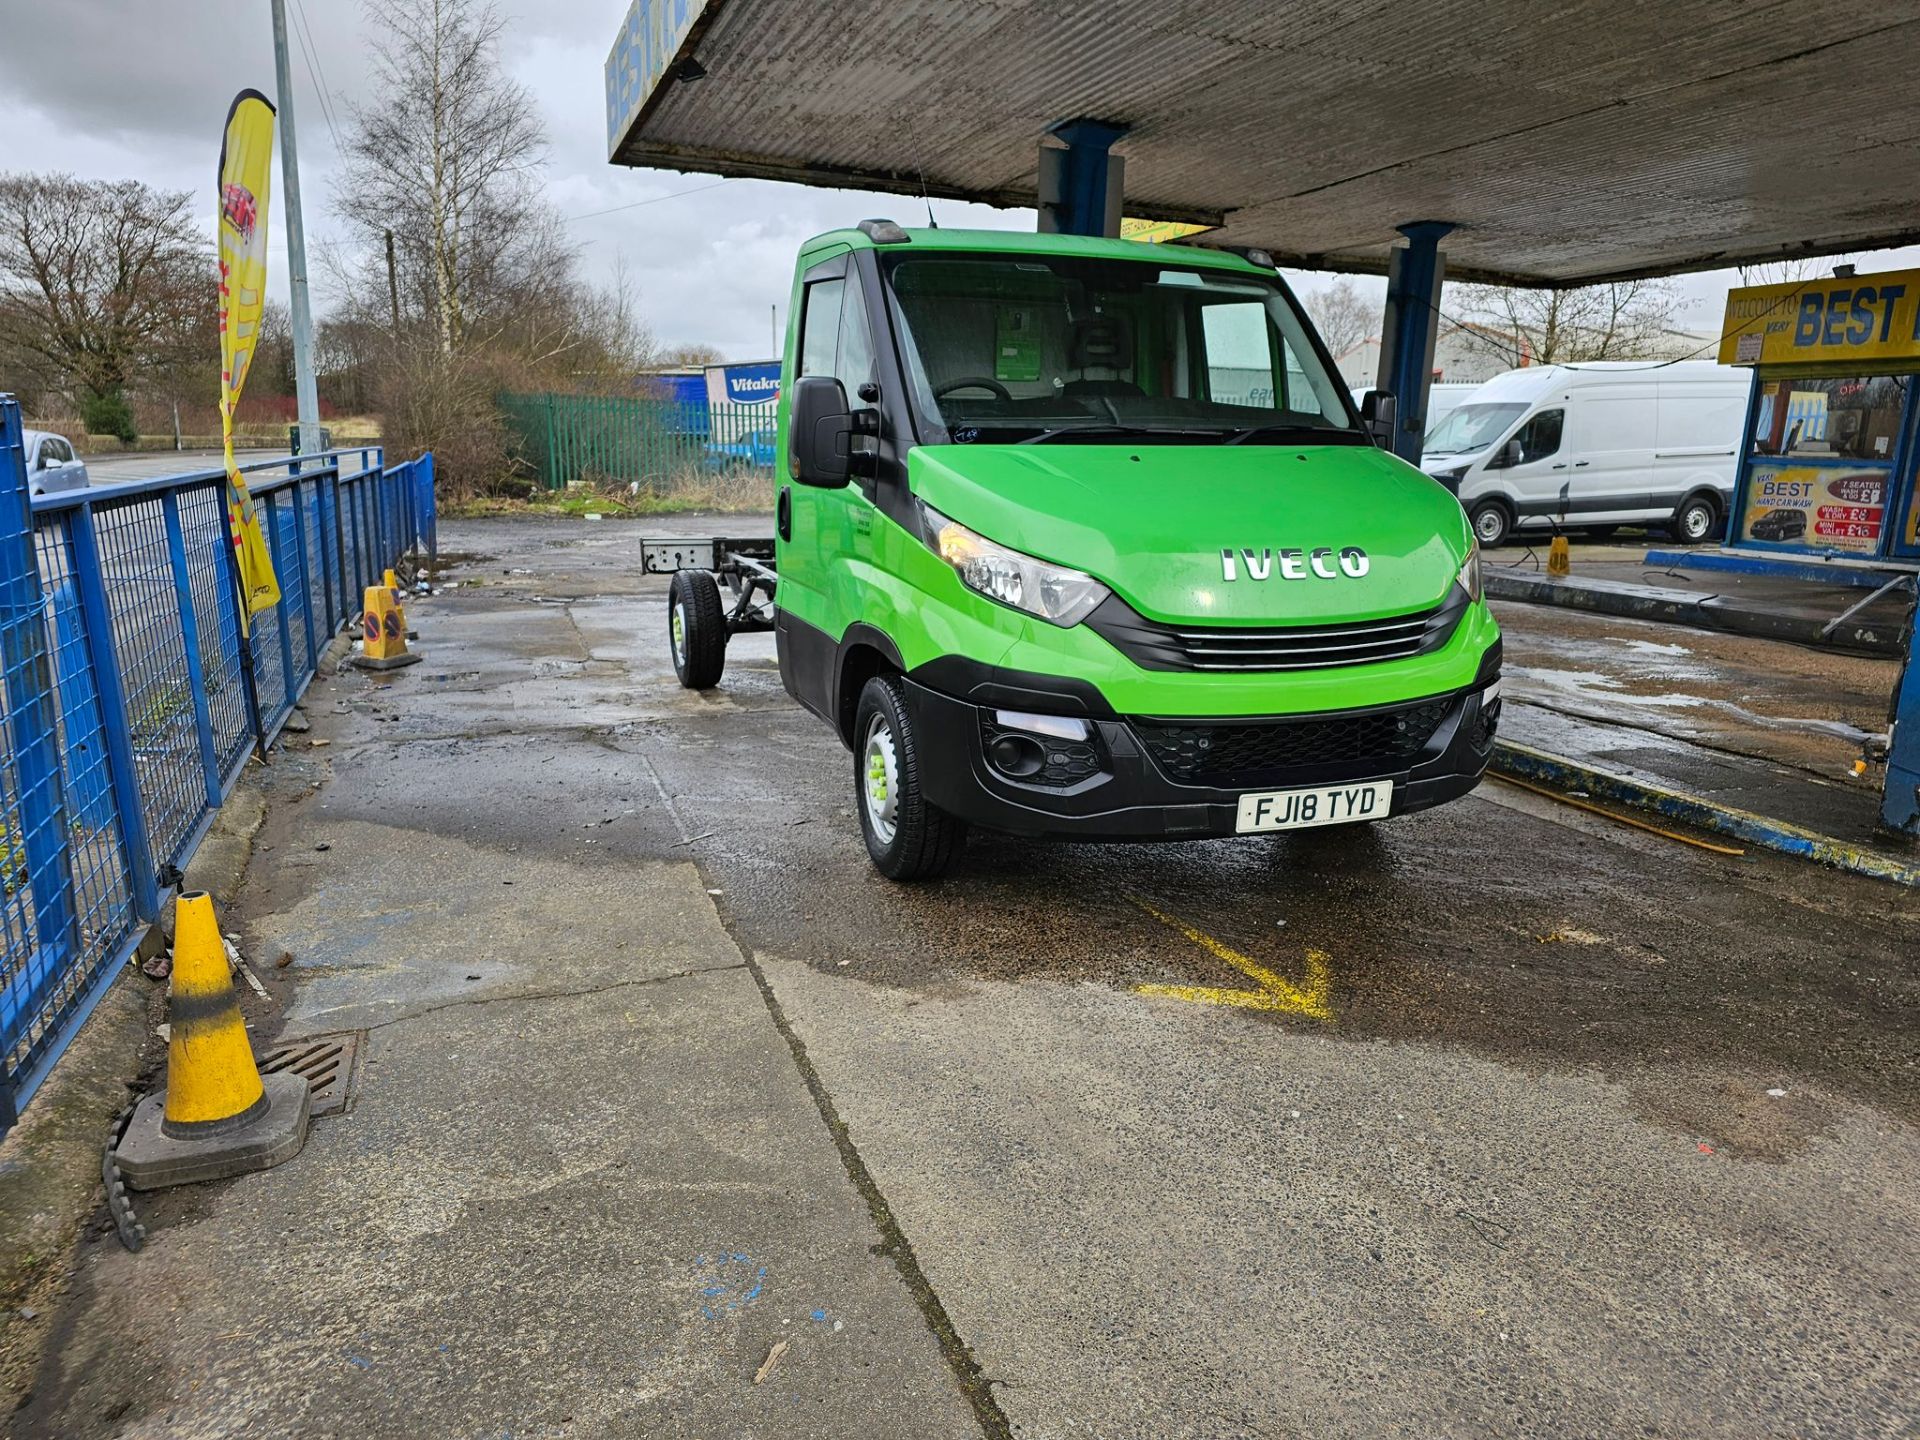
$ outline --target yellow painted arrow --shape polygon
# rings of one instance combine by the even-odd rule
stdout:
[[[1315,949],[1306,950],[1307,974],[1304,986],[1297,986],[1261,964],[1136,897],[1128,897],[1144,911],[1247,976],[1260,988],[1248,990],[1219,987],[1142,984],[1134,986],[1134,993],[1166,997],[1190,1002],[1305,1015],[1318,1020],[1333,1021],[1329,957]]]

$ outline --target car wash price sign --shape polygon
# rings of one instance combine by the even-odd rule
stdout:
[[[1883,470],[1849,471],[1787,463],[1756,461],[1748,466],[1747,501],[1741,539],[1759,543],[1877,555],[1884,534],[1889,475]]]

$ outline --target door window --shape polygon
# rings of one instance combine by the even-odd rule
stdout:
[[[1564,412],[1561,408],[1539,412],[1529,419],[1513,437],[1521,446],[1521,454],[1517,463],[1525,464],[1546,458],[1558,452],[1561,446],[1564,424]]]
[[[843,293],[833,373],[842,381],[850,402],[858,404],[858,390],[861,385],[875,378],[875,360],[870,326],[862,294],[857,283],[848,286]]]
[[[801,343],[800,371],[801,375],[829,375],[841,381],[850,403],[856,402],[859,386],[875,377],[875,359],[869,322],[859,289],[844,278],[836,278],[811,283],[806,290]]]
[[[805,291],[800,353],[800,374],[805,375],[833,375],[840,331],[840,314],[845,283],[842,277],[810,283]]]
[[[54,463],[65,464],[73,459],[73,453],[68,443],[62,437],[52,436],[47,439],[45,446]]]

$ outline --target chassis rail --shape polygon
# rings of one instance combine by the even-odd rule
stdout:
[[[732,604],[725,617],[727,635],[770,631],[773,627],[773,600],[777,583],[774,542],[771,538],[713,538],[641,539],[643,574],[670,575],[680,571],[707,572],[726,585]]]

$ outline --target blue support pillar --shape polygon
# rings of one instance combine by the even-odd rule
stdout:
[[[1920,612],[1916,614],[1909,636],[1909,652],[1897,693],[1893,729],[1881,815],[1887,828],[1910,835],[1920,835]]]
[[[1126,126],[1084,118],[1061,122],[1051,127],[1049,133],[1067,146],[1062,152],[1043,148],[1040,206],[1042,231],[1089,236],[1117,236],[1119,162],[1109,153],[1113,144],[1126,134]]]
[[[1456,227],[1447,222],[1421,221],[1397,227],[1409,242],[1406,248],[1395,252],[1390,276],[1379,388],[1396,396],[1396,415],[1391,449],[1411,464],[1419,462],[1424,434],[1443,273],[1438,242]]]

